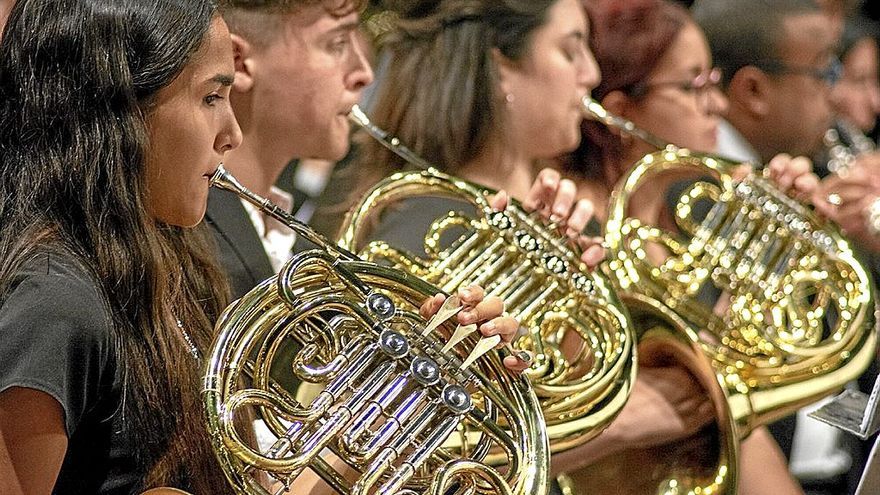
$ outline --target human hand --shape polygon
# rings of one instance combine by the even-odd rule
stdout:
[[[677,366],[661,367],[640,366],[630,397],[620,414],[611,424],[606,432],[614,437],[617,450],[636,448],[646,448],[666,444],[689,437],[711,422],[715,417],[713,406],[708,396],[693,376],[683,368]]]
[[[821,183],[815,196],[826,198],[834,198],[833,202],[826,201],[816,204],[816,210],[825,217],[837,223],[845,234],[872,250],[880,250],[880,238],[869,221],[869,215],[872,204],[880,198],[880,154],[861,155],[852,166],[842,173],[825,178]]]
[[[792,157],[787,154],[778,154],[767,165],[765,169],[765,175],[783,192],[796,199],[814,202],[821,199],[814,196],[818,189],[819,179],[812,171],[812,162],[804,156]]]
[[[523,209],[530,212],[535,211],[560,228],[581,250],[581,260],[592,270],[605,258],[605,251],[602,245],[602,239],[583,235],[582,232],[594,214],[594,204],[586,199],[577,200],[577,189],[573,181],[562,178],[557,169],[545,168],[539,173],[526,197],[522,202]],[[490,199],[491,206],[497,210],[504,210],[509,202],[509,197],[505,191],[500,191]]]
[[[480,286],[472,285],[459,290],[457,294],[462,304],[462,310],[456,315],[457,321],[460,325],[478,324],[479,331],[485,338],[497,335],[502,339],[498,347],[509,347],[517,335],[519,328],[519,322],[512,317],[503,315],[504,305],[502,299],[496,296],[485,296],[485,292]],[[435,315],[446,300],[446,295],[438,294],[424,301],[420,309],[420,314],[423,318],[428,319]],[[528,368],[531,360],[527,361],[518,357],[520,351],[516,351],[505,357],[503,361],[505,366],[512,371],[520,372]]]

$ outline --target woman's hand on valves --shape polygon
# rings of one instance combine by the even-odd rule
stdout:
[[[594,213],[594,204],[586,199],[577,199],[577,188],[573,181],[561,177],[559,171],[551,168],[544,168],[537,176],[522,203],[523,208],[529,212],[536,212],[556,227],[580,248],[582,261],[592,270],[605,258],[605,251],[600,237],[585,236],[583,232]],[[490,199],[491,206],[497,210],[504,210],[509,202],[509,195],[503,189]]]
[[[456,322],[460,325],[468,325],[475,324],[484,338],[498,335],[501,339],[497,347],[505,347],[511,351],[511,355],[506,356],[503,362],[508,369],[518,372],[525,370],[531,363],[531,355],[526,351],[517,351],[512,348],[511,344],[517,336],[519,329],[519,322],[514,318],[504,314],[504,302],[498,296],[486,296],[483,288],[476,285],[470,285],[459,290],[454,296],[458,298],[461,309],[455,314]],[[442,294],[438,294],[425,300],[420,309],[420,314],[424,319],[429,319],[439,311],[448,298]]]

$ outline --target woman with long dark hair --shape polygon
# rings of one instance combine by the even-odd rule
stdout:
[[[199,357],[209,343],[212,324],[225,303],[225,285],[201,236],[187,229],[201,222],[211,175],[226,152],[240,144],[240,131],[227,101],[234,70],[228,32],[211,0],[114,0],[17,1],[11,12],[0,49],[0,302],[0,491],[7,493],[126,493],[159,485],[181,485],[199,493],[228,492],[202,423]]]
[[[159,486],[177,486],[199,494],[231,493],[210,445],[200,398],[202,359],[207,353],[213,324],[225,304],[227,289],[207,233],[194,227],[204,216],[210,179],[225,153],[241,144],[241,132],[227,101],[235,70],[229,33],[212,0],[116,0],[20,0],[13,9],[0,46],[0,315],[0,493],[130,493]],[[484,298],[480,288],[464,288],[460,293],[468,308],[457,315],[460,324],[488,320],[479,330],[511,341],[519,325],[513,318],[500,316],[503,304],[499,298]],[[429,298],[420,310],[425,317],[437,311],[444,297]]]

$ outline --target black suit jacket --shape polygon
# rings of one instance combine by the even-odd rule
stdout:
[[[264,280],[276,275],[257,232],[237,194],[213,188],[210,189],[205,220],[212,232],[217,246],[219,260],[227,275],[230,285],[232,299],[238,299]],[[278,352],[270,374],[276,382],[294,395],[299,385],[299,381],[291,372],[290,364],[300,349],[298,345],[285,345]]]
[[[264,280],[274,275],[274,271],[256,230],[238,196],[230,192],[212,188],[209,193],[205,221],[212,230],[218,250],[219,260],[229,279],[233,300],[240,297]]]

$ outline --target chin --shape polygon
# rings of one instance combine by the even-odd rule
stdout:
[[[564,138],[560,143],[559,149],[554,152],[551,156],[557,156],[574,151],[580,144],[581,138],[580,127],[576,131],[571,133]]]
[[[332,161],[340,161],[348,155],[350,148],[350,143],[348,135],[346,134],[343,139],[338,139],[333,142],[332,146],[330,146],[324,151],[324,155],[322,158]]]

